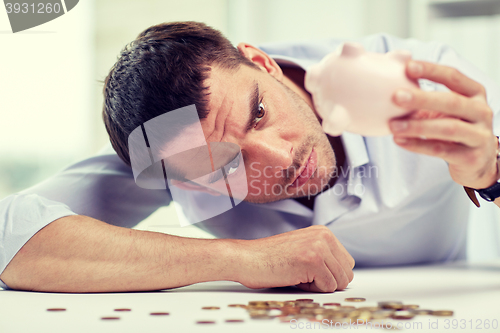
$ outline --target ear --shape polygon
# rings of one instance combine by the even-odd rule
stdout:
[[[192,182],[183,182],[176,180],[170,180],[171,184],[183,190],[188,190],[202,192],[210,194],[214,196],[219,196],[222,194],[220,193],[204,186],[198,185]]]
[[[257,65],[263,70],[267,72],[280,81],[282,81],[283,77],[283,73],[280,67],[275,60],[271,58],[268,54],[261,50],[249,44],[245,43],[241,43],[237,45],[237,47],[240,53],[245,57],[250,60]]]

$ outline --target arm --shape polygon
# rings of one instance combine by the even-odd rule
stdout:
[[[312,227],[258,240],[211,240],[186,238],[113,226],[88,217],[75,215],[61,218],[44,227],[27,242],[10,262],[0,277],[10,288],[26,290],[58,292],[105,292],[154,290],[178,287],[204,281],[225,280],[237,281],[252,288],[298,285],[303,289],[313,291],[332,291],[345,288],[352,279],[352,268],[354,264],[352,258],[326,227]]]

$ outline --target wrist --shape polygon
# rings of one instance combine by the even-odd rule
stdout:
[[[228,281],[241,282],[241,277],[245,274],[242,271],[246,264],[245,261],[244,248],[243,244],[249,241],[233,239],[222,239],[218,240],[213,240],[213,266],[214,276],[211,277],[211,281],[221,280]]]

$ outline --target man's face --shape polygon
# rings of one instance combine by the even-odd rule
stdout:
[[[291,198],[302,197],[316,194],[326,187],[335,169],[335,155],[314,111],[299,95],[266,71],[243,65],[236,71],[226,71],[214,66],[206,83],[209,88],[209,116],[200,122],[207,142],[229,142],[237,144],[241,149],[245,166],[248,189],[248,195],[244,200],[255,203],[262,203]],[[226,189],[226,183],[222,179],[210,185],[214,189]],[[240,167],[227,177],[237,177]]]

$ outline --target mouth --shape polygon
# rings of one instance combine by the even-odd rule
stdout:
[[[304,185],[311,178],[315,172],[317,167],[317,155],[314,149],[314,147],[311,152],[311,153],[306,161],[301,173],[297,176],[290,186],[291,188],[300,187]],[[300,167],[299,170],[301,169]]]

